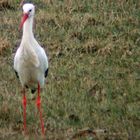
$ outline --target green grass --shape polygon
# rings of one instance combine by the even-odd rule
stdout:
[[[34,0],[36,7],[35,26],[34,30],[36,38],[45,49],[49,57],[49,75],[47,79],[48,82],[42,95],[42,103],[43,117],[45,122],[46,138],[50,140],[74,139],[83,140],[88,139],[119,140],[132,139],[139,140],[140,136],[140,28],[140,5],[139,0],[120,1],[98,0],[68,0],[52,0]],[[22,106],[21,102],[22,98],[20,84],[15,75],[13,68],[13,59],[14,55],[13,51],[21,38],[22,33],[17,30],[20,23],[21,13],[19,5],[19,0],[13,2],[9,1],[9,6],[0,7],[0,66],[0,139],[24,139],[22,132],[23,125],[22,112]],[[31,100],[31,95],[27,94],[28,99],[27,112],[27,126],[29,133],[28,139],[38,139],[40,135],[39,115],[35,116],[37,110],[35,106],[35,100]],[[83,129],[102,130],[106,129],[106,134],[98,130],[96,136],[84,131]],[[75,136],[83,130],[81,137]]]

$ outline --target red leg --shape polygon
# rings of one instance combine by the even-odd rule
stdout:
[[[27,102],[25,93],[25,89],[23,89],[23,97],[22,101],[23,107],[23,119],[24,123],[23,121],[24,125],[24,131],[26,135],[26,106]]]
[[[38,82],[38,95],[36,103],[39,113],[40,117],[40,121],[42,133],[44,136],[45,133],[44,128],[44,124],[42,116],[41,108],[41,104],[40,93],[40,84]]]

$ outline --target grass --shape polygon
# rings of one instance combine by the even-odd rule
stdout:
[[[49,57],[49,74],[44,92],[42,94],[42,102],[43,116],[45,123],[46,139],[53,140],[71,139],[82,140],[88,139],[119,140],[133,139],[138,140],[140,137],[140,52],[140,10],[139,8],[140,4],[138,0],[120,1],[98,0],[67,0],[41,0],[43,1],[35,0],[36,10],[34,33],[37,39],[47,52]],[[21,100],[22,100],[20,84],[15,75],[13,68],[13,61],[14,53],[20,41],[22,33],[18,31],[21,15],[21,11],[19,6],[20,0],[11,1],[3,0],[0,3],[0,63],[1,64],[0,71],[0,139],[24,139],[22,132],[22,109]],[[27,94],[28,98],[27,115],[27,126],[29,133],[28,139],[38,139],[40,136],[40,129],[38,116],[35,115],[37,111],[34,100],[31,100],[31,94]],[[3,2],[8,3],[3,5]],[[91,133],[91,131],[97,134]]]

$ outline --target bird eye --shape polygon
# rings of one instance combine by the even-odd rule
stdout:
[[[30,8],[29,12],[33,11],[31,10]]]

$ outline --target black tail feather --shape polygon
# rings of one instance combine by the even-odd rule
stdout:
[[[31,89],[31,93],[34,94],[36,91],[36,89]]]

